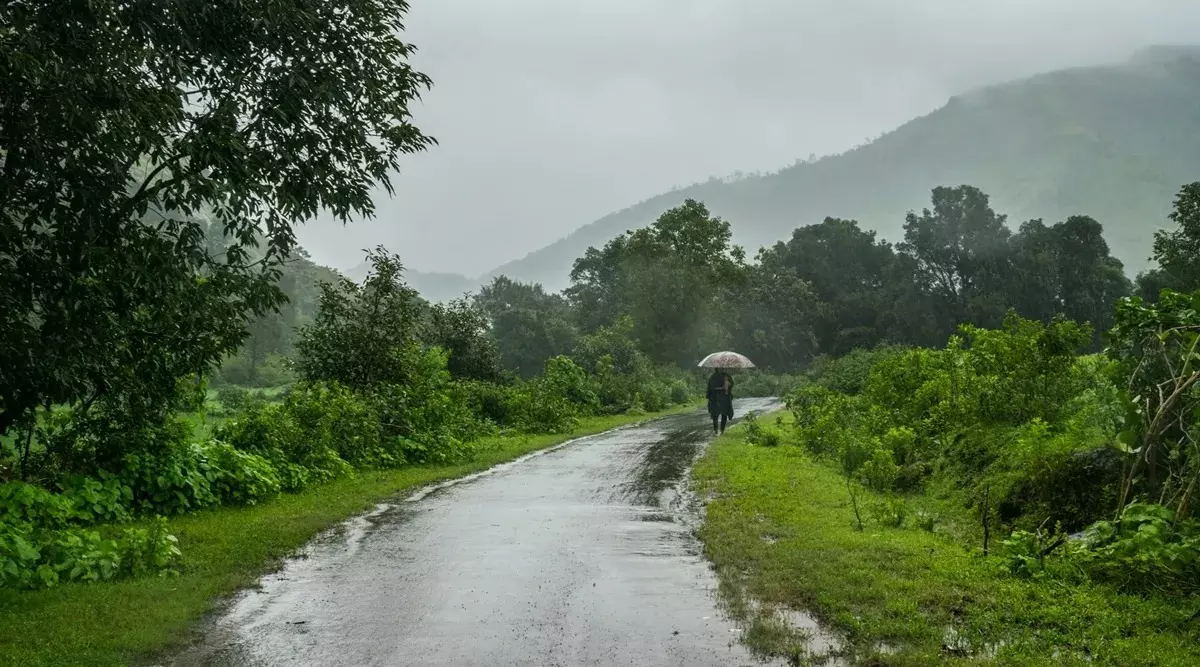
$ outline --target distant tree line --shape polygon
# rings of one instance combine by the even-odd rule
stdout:
[[[541,286],[498,277],[474,298],[473,305],[484,313],[503,366],[519,375],[537,372],[543,359],[572,350],[575,338],[610,328],[627,316],[632,322],[630,333],[639,350],[656,362],[688,366],[707,351],[729,347],[746,353],[762,366],[778,371],[798,371],[820,356],[838,356],[887,343],[938,347],[965,322],[983,328],[998,328],[1010,311],[1047,323],[1059,316],[1091,325],[1091,349],[1099,349],[1113,322],[1114,304],[1135,292],[1153,301],[1161,288],[1192,289],[1200,286],[1199,184],[1184,187],[1172,218],[1178,229],[1157,233],[1155,247],[1160,267],[1130,281],[1104,239],[1101,222],[1081,214],[1051,224],[1039,219],[1023,222],[1014,233],[1003,216],[992,209],[987,194],[970,185],[934,188],[929,208],[906,215],[903,239],[894,245],[859,227],[857,221],[834,218],[796,229],[790,238],[760,250],[752,262],[732,241],[730,223],[712,215],[701,203],[690,200],[664,214],[651,226],[621,235],[599,248],[591,248],[575,262],[570,287],[561,295],[546,293]]]

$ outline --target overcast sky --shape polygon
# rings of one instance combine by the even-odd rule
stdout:
[[[673,187],[741,171],[773,171],[809,155],[839,152],[941,106],[951,94],[982,84],[1061,67],[1119,60],[1143,45],[1200,41],[1200,3],[1193,0],[413,0],[406,37],[420,49],[413,63],[436,82],[414,111],[419,126],[441,142],[432,151],[407,159],[393,199],[377,198],[378,218],[348,226],[322,221],[303,228],[300,238],[317,260],[345,270],[361,262],[361,248],[381,243],[400,253],[409,268],[477,275],[546,244],[595,219]]]

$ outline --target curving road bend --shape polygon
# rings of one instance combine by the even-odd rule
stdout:
[[[715,666],[756,664],[738,641],[738,629],[717,610],[715,579],[692,532],[698,515],[683,486],[688,469],[712,437],[707,415],[693,413],[655,420],[571,442],[466,479],[422,491],[401,502],[385,505],[309,545],[304,554],[238,597],[209,626],[202,640],[174,660],[174,665],[238,667],[289,665],[400,666]],[[772,408],[773,399],[738,400],[736,414]]]

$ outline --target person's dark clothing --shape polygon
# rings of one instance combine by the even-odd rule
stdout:
[[[708,411],[713,421],[714,432],[723,433],[727,423],[733,416],[732,394],[733,382],[731,375],[717,370],[709,379],[707,387]]]

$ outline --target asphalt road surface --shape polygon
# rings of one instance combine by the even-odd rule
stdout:
[[[209,626],[200,642],[174,660],[177,665],[257,666],[262,665],[416,666],[745,665],[756,664],[738,641],[739,631],[717,608],[716,581],[693,533],[699,514],[684,486],[689,468],[712,437],[707,415],[692,412],[580,439],[460,481],[425,490],[355,520],[309,545],[304,554],[238,597]],[[737,415],[774,406],[772,400],[750,399],[737,402]]]

